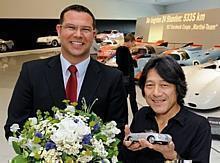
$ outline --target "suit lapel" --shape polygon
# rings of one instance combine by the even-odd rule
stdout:
[[[101,80],[101,70],[97,62],[92,59],[91,59],[86,72],[81,89],[78,100],[80,104],[82,98],[85,97],[87,103],[90,104],[94,101],[96,97],[95,96],[96,91],[99,84]]]
[[[54,102],[56,106],[62,106],[62,100],[66,98],[64,85],[62,71],[60,59],[60,55],[53,57],[48,63],[48,68],[46,72],[46,77],[48,82],[48,86],[50,91],[50,93]]]

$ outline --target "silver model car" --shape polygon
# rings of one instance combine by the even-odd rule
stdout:
[[[168,134],[162,134],[151,131],[147,132],[137,133],[130,133],[128,136],[128,140],[131,141],[138,141],[140,139],[145,139],[151,143],[154,144],[168,144],[172,139],[172,137]]]
[[[54,47],[56,47],[60,45],[60,40],[58,36],[45,36],[43,37],[38,37],[37,39],[37,43],[42,45],[46,45]]]
[[[0,39],[0,52],[5,52],[13,49],[14,45],[14,42],[11,40],[6,40]]]

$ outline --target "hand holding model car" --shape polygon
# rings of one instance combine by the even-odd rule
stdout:
[[[172,140],[172,137],[168,134],[162,134],[151,131],[138,133],[132,133],[131,134],[130,129],[126,124],[125,129],[125,138],[123,142],[123,143],[129,150],[136,151],[141,150],[145,148],[149,148],[159,152],[166,158],[177,158],[177,153],[175,150],[175,146]]]

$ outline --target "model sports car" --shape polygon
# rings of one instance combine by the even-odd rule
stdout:
[[[38,37],[37,39],[37,43],[41,45],[45,45],[49,46],[56,47],[60,45],[60,40],[58,36],[45,36],[43,37]]]
[[[149,132],[135,133],[131,133],[129,134],[127,139],[130,141],[137,141],[141,139],[145,139],[151,143],[154,144],[169,144],[167,143],[171,142],[172,138],[169,134],[162,134],[151,131],[147,131]]]
[[[206,110],[218,108],[220,107],[220,100],[219,102],[220,96],[220,89],[219,85],[220,81],[220,60],[215,61],[207,63],[196,66],[186,66],[182,67],[185,73],[188,87],[188,91],[184,100],[186,106],[192,109],[201,110]]]
[[[214,47],[209,49],[195,48],[187,48],[179,49],[171,51],[168,55],[172,56],[175,60],[176,59],[181,66],[197,65],[208,62],[208,61],[212,61],[220,59],[220,47],[216,46]],[[167,55],[167,52],[164,52],[165,55]]]
[[[11,40],[6,40],[0,39],[0,52],[6,52],[13,49],[14,45],[14,42]]]

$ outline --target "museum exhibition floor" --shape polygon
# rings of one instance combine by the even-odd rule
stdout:
[[[12,147],[10,146],[9,145],[4,136],[4,130],[3,128],[6,120],[7,112],[7,107],[16,81],[20,71],[21,65],[22,63],[26,61],[40,58],[44,58],[57,54],[58,50],[56,49],[51,50],[47,51],[48,50],[34,51],[30,52],[30,54],[26,53],[19,53],[13,52],[9,53],[5,56],[2,56],[4,55],[0,53],[0,129],[0,144],[1,148],[0,157],[1,163],[7,163],[14,154]],[[213,140],[212,144],[211,157],[211,163],[216,163],[220,162],[220,141]],[[146,105],[145,101],[142,96],[140,90],[137,86],[136,92],[137,90],[137,101],[140,109],[141,106]],[[198,112],[198,114],[200,114],[206,117],[211,116],[220,117],[220,110],[214,110],[216,111],[204,112]],[[132,117],[130,109],[129,112],[129,121],[131,121]]]

